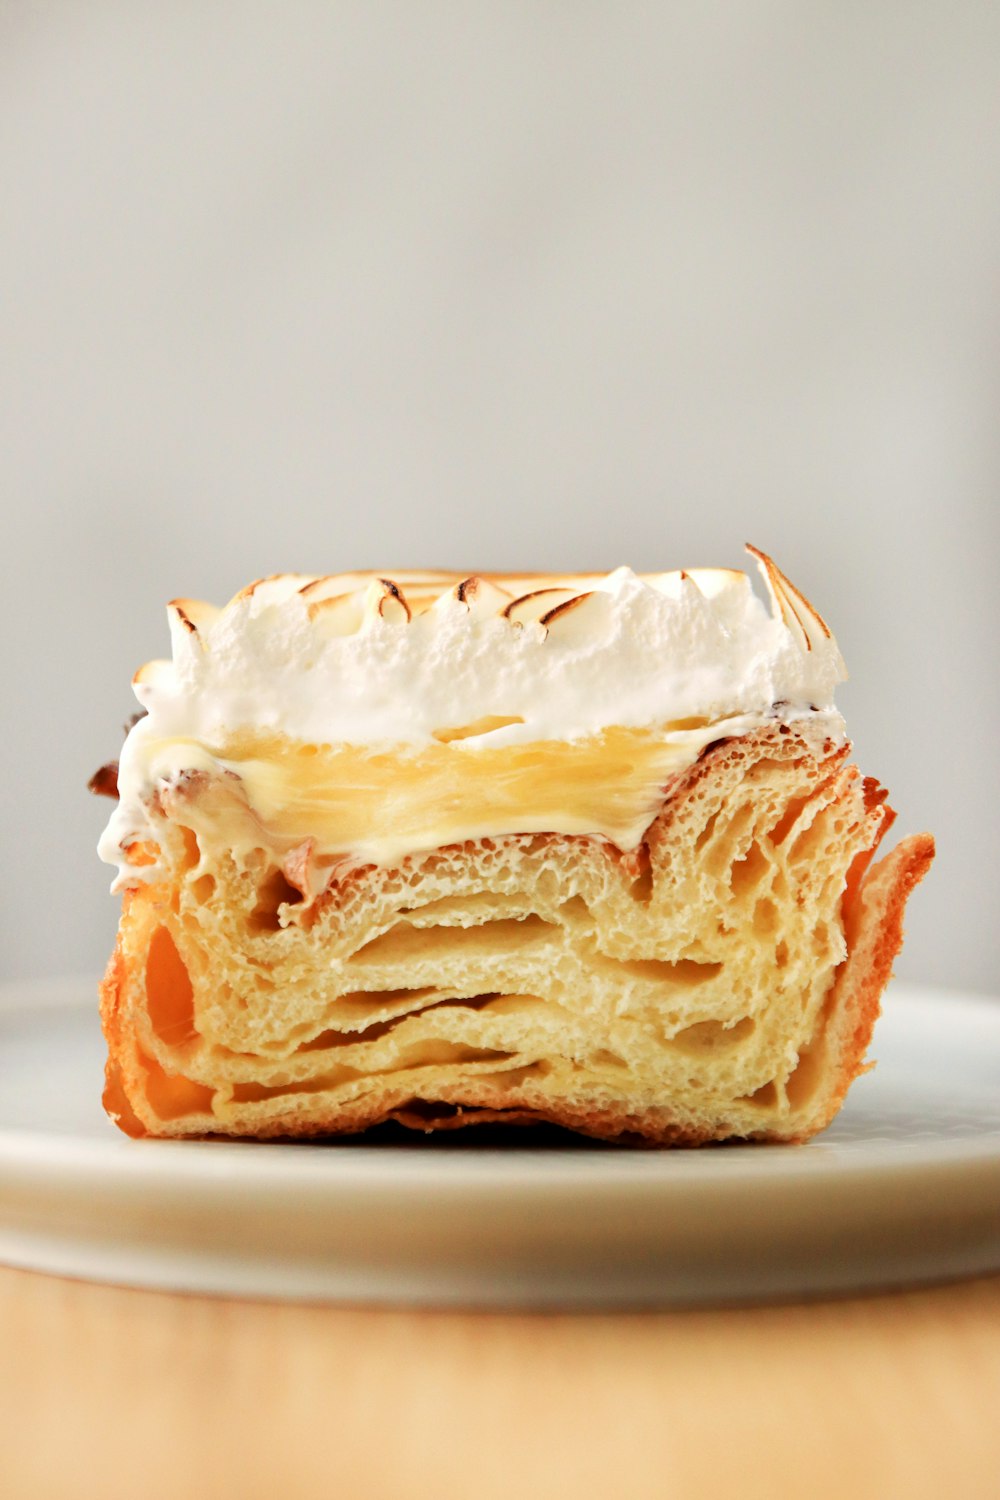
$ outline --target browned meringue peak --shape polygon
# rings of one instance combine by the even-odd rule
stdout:
[[[515,625],[540,624],[545,631],[555,628],[574,638],[599,625],[607,618],[608,575],[593,573],[557,574],[465,574],[446,571],[395,570],[390,574],[362,571],[323,575],[279,573],[257,579],[238,591],[223,607],[189,597],[172,600],[167,609],[178,626],[204,642],[216,623],[253,599],[260,606],[280,605],[297,594],[306,602],[309,616],[330,636],[352,635],[377,617],[389,623],[406,624],[432,610],[463,604],[475,619],[493,615]],[[773,607],[804,648],[810,651],[817,636],[832,638],[824,619],[765,553],[748,543],[746,549],[759,563]],[[635,575],[639,581],[669,598],[679,598],[685,587],[693,587],[708,601],[747,578],[739,569],[694,568]]]
[[[779,611],[784,622],[805,650],[815,650],[821,639],[832,640],[832,634],[824,619],[800,590],[796,588],[768,555],[748,543],[745,548],[758,562],[761,566],[772,603]]]

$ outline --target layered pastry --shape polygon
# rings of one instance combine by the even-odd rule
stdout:
[[[910,836],[876,864],[872,857],[893,819],[884,790],[854,767],[833,695],[844,665],[828,626],[768,557],[756,551],[767,603],[741,571],[697,570],[651,575],[508,577],[432,573],[279,575],[252,583],[221,609],[187,599],[169,605],[173,655],[136,673],[140,716],[100,787],[120,797],[99,847],[124,898],[117,944],[101,990],[108,1053],[105,1108],[131,1135],[273,1137],[340,1135],[392,1120],[425,1131],[489,1122],[547,1122],[608,1140],[666,1145],[729,1139],[801,1141],[828,1124],[860,1070],[902,931],[904,902],[934,855],[930,835]]]

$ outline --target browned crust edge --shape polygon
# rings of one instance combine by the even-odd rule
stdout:
[[[142,1099],[136,1078],[127,1078],[124,1064],[128,1054],[122,1019],[128,977],[122,942],[122,931],[132,895],[126,891],[123,902],[122,919],[115,945],[99,988],[99,1009],[102,1026],[108,1049],[102,1102],[106,1112],[124,1133],[136,1138],[153,1133],[136,1114],[131,1102],[131,1096]]]
[[[929,869],[936,850],[932,834],[910,835],[873,867],[851,872],[843,906],[848,955],[839,968],[827,998],[821,1046],[827,1048],[835,1083],[820,1093],[817,1114],[795,1137],[764,1130],[748,1139],[789,1143],[801,1142],[827,1126],[836,1115],[853,1080],[866,1069],[865,1057],[881,1007],[881,999],[903,940],[905,907],[910,894]],[[557,1126],[604,1141],[643,1146],[702,1145],[720,1139],[711,1133],[695,1131],[670,1115],[669,1107],[641,1112],[569,1102],[562,1106],[533,1095],[529,1084],[514,1092],[512,1106],[498,1109],[489,1093],[469,1079],[454,1091],[460,1096],[452,1100],[442,1091],[440,1116],[430,1113],[431,1106],[414,1106],[408,1089],[387,1101],[383,1093],[378,1104],[359,1099],[322,1122],[304,1122],[291,1110],[254,1131],[255,1138],[299,1138],[360,1133],[386,1120],[426,1133],[492,1123]],[[126,891],[119,936],[100,987],[100,1013],[108,1048],[103,1101],[107,1113],[127,1135],[191,1136],[153,1117],[145,1105],[142,1070],[129,1041],[125,1011],[129,975],[121,936],[130,901],[146,897]],[[689,782],[709,773],[714,747],[679,782]],[[885,792],[866,777],[865,796],[884,804]],[[896,816],[886,805],[879,838]],[[663,814],[651,831],[653,837],[666,835]],[[830,755],[831,763],[841,763],[848,750],[846,746]],[[220,1126],[213,1135],[246,1135]],[[668,801],[678,789],[677,784],[667,792]],[[860,857],[866,864],[875,849]]]
[[[848,954],[837,975],[827,1003],[830,1020],[829,1043],[840,1049],[838,1077],[827,1099],[826,1111],[817,1119],[811,1134],[826,1127],[836,1115],[854,1078],[875,1066],[864,1059],[881,1009],[881,1001],[903,941],[905,906],[912,892],[928,871],[936,852],[934,837],[926,832],[907,837],[871,869],[845,901],[844,915]]]

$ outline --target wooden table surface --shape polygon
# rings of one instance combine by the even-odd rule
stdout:
[[[996,1500],[1000,1495],[1000,1277],[901,1294],[786,1307],[619,1315],[479,1314],[252,1303],[117,1289],[0,1268],[0,1494],[7,1500],[217,1500],[282,1500],[302,1496],[356,1500],[510,1500],[514,1497],[738,1497],[744,1500],[884,1500]]]

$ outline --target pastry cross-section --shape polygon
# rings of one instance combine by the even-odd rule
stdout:
[[[426,1132],[486,1122],[550,1123],[606,1140],[685,1145],[732,1138],[801,1141],[827,1125],[861,1069],[901,934],[905,901],[934,856],[930,835],[914,835],[874,858],[893,817],[882,789],[853,765],[832,692],[844,666],[824,620],[762,553],[765,602],[742,573],[708,569],[656,575],[510,577],[421,574],[280,576],[251,585],[221,610],[187,599],[169,606],[175,655],[136,674],[145,716],[131,727],[116,775],[120,800],[101,845],[124,898],[117,944],[102,987],[109,1113],[131,1135],[293,1137],[353,1134],[390,1120]]]

